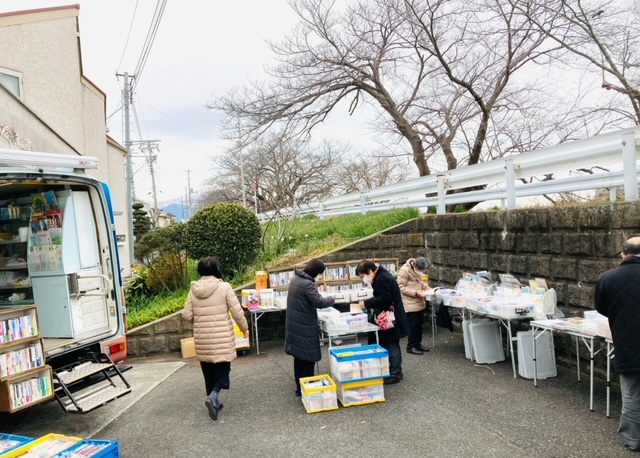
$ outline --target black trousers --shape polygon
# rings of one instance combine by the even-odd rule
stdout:
[[[422,338],[424,318],[424,310],[417,312],[407,312],[406,315],[408,320],[409,328],[409,333],[407,343],[407,348],[416,347],[421,344]]]
[[[315,373],[315,362],[299,359],[294,357],[294,375],[296,386],[296,392],[301,393],[300,378],[309,377],[313,376]]]
[[[390,375],[397,375],[402,373],[402,354],[400,346],[399,339],[395,337],[390,337],[387,333],[389,331],[379,331],[379,345],[388,351],[389,361],[389,367]],[[368,344],[372,345],[376,343],[375,333],[368,333]]]
[[[205,385],[207,397],[214,390],[218,392],[222,389],[230,389],[230,362],[211,363],[207,362],[200,362],[201,368],[205,381]]]

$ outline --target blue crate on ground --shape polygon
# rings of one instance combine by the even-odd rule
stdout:
[[[7,453],[16,448],[26,444],[34,440],[34,438],[16,435],[0,433],[0,457],[4,456]]]
[[[60,453],[54,456],[53,458],[74,458],[78,457],[99,458],[119,458],[119,445],[118,441],[86,439],[77,443]]]

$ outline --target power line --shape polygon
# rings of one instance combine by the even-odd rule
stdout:
[[[137,98],[150,108],[162,115],[166,117],[166,118],[190,128],[212,132],[216,129],[210,129],[202,127],[195,126],[184,122],[170,116],[151,105],[145,100],[137,93],[136,94]]]
[[[166,5],[167,0],[159,0],[156,7],[143,47],[140,57],[134,71],[135,78],[132,89],[133,90],[140,79],[155,39]]]
[[[133,26],[137,10],[138,4],[138,0],[136,0],[136,1],[132,17],[127,36],[126,40],[122,54],[116,73],[119,73],[122,63],[124,57],[126,52],[129,40]]]

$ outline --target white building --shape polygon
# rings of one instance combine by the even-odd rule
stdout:
[[[78,18],[80,6],[73,5],[5,13],[0,13],[0,147],[75,155],[96,156],[100,166],[91,174],[110,186],[115,214],[121,261],[124,275],[129,275],[131,259],[126,238],[131,210],[126,208],[125,164],[126,150],[106,134],[106,95],[83,74]]]

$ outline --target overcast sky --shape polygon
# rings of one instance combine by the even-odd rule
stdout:
[[[184,197],[187,178],[186,170],[191,170],[191,187],[198,191],[205,179],[213,173],[210,157],[219,153],[226,144],[219,139],[221,114],[204,108],[206,103],[251,79],[264,78],[263,66],[274,61],[266,40],[279,41],[295,23],[294,13],[285,0],[238,0],[232,1],[168,0],[153,47],[136,88],[135,101],[143,140],[160,140],[156,179],[159,202]],[[113,113],[120,104],[122,81],[116,78],[115,73],[133,72],[138,62],[157,2],[152,0],[83,0],[72,2],[45,0],[1,0],[0,12],[75,4],[81,5],[79,17],[84,74],[107,94],[107,115]],[[370,134],[363,120],[347,119],[345,114],[336,114],[327,127],[317,131],[316,138],[335,137],[362,145]],[[151,179],[143,160],[135,159],[136,197],[151,202]],[[109,120],[110,135],[122,143],[122,117],[120,111]],[[136,13],[126,49],[127,37],[135,9]],[[131,140],[141,140],[134,126]]]

